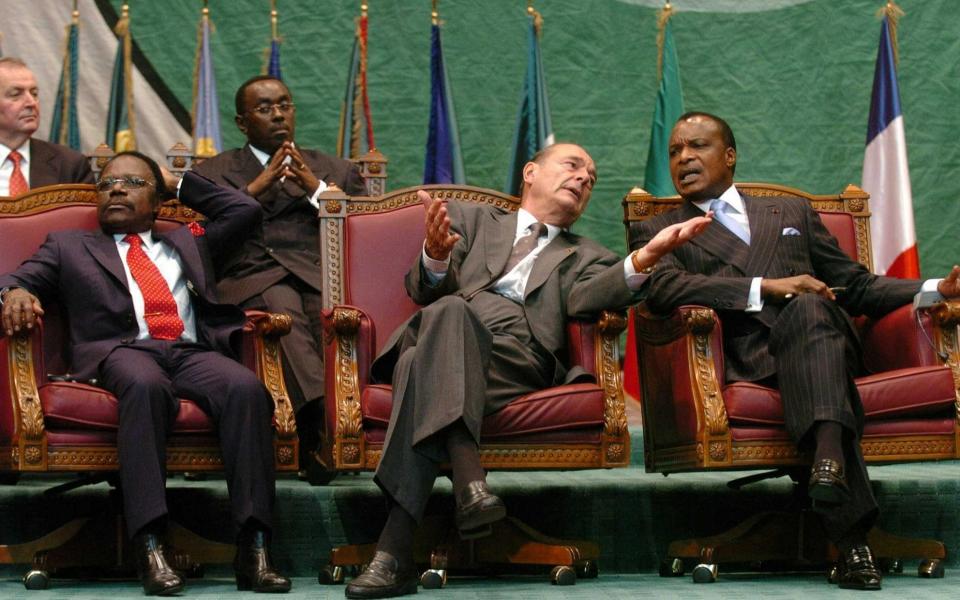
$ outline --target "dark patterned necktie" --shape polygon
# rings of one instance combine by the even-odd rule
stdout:
[[[170,289],[156,265],[144,252],[141,246],[142,238],[136,234],[129,234],[124,238],[130,245],[127,255],[127,264],[133,277],[140,289],[144,299],[144,317],[151,337],[160,340],[177,340],[184,329],[183,322],[179,316],[177,306]]]
[[[20,164],[23,157],[19,152],[14,150],[8,156],[13,165],[13,169],[9,181],[9,196],[17,196],[28,191],[29,187],[23,174]]]
[[[547,234],[547,226],[539,222],[535,222],[528,227],[528,233],[520,237],[515,243],[512,251],[502,274],[505,275],[511,271],[527,256],[537,247],[539,238]]]

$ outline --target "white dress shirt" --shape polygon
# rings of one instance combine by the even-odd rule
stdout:
[[[187,279],[183,274],[183,267],[178,252],[172,247],[153,237],[150,231],[138,233],[143,241],[142,247],[148,258],[154,262],[170,289],[177,305],[178,313],[185,326],[179,340],[197,342],[195,317]],[[113,234],[115,242],[124,267],[128,285],[132,299],[139,331],[136,339],[141,340],[150,338],[149,330],[144,316],[145,310],[145,302],[140,288],[132,276],[127,260],[127,253],[131,245],[124,240],[127,234]]]
[[[13,171],[13,162],[9,159],[9,155],[13,150],[17,150],[22,156],[20,163],[21,170],[28,186],[30,185],[29,167],[30,161],[30,144],[28,139],[20,148],[14,149],[0,143],[0,196],[9,196],[10,181]]]

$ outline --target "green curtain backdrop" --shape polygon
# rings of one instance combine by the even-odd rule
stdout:
[[[825,194],[860,181],[872,80],[880,26],[875,14],[883,0],[674,0],[673,26],[686,109],[716,112],[731,121],[740,146],[738,181],[773,181]],[[661,3],[644,0],[535,0],[545,20],[542,49],[556,139],[581,142],[596,158],[600,176],[589,210],[576,229],[623,252],[620,199],[631,187],[642,183],[656,90],[656,12]],[[901,0],[899,73],[923,276],[941,276],[960,255],[955,227],[960,220],[960,114],[957,99],[960,94],[960,3],[955,0]],[[467,182],[498,189],[502,184],[523,80],[527,21],[524,0],[440,0],[445,50],[459,122]],[[379,149],[389,157],[390,188],[417,184],[422,173],[429,104],[430,0],[370,0],[368,73],[371,105]],[[279,0],[283,72],[296,100],[300,144],[335,152],[339,110],[359,0]],[[268,0],[210,0],[216,31],[212,39],[226,148],[243,142],[232,122],[234,92],[240,82],[261,70],[269,35]],[[182,104],[190,106],[196,27],[201,1],[140,2],[131,1],[133,37]]]

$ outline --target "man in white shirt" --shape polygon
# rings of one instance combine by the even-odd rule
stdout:
[[[859,368],[859,350],[849,313],[879,316],[910,302],[921,288],[938,291],[945,297],[960,297],[960,267],[955,266],[945,279],[923,282],[875,276],[841,250],[807,200],[792,197],[758,198],[740,195],[733,183],[737,154],[734,135],[726,121],[709,113],[691,112],[680,117],[673,128],[668,149],[673,183],[685,202],[677,209],[632,226],[631,247],[638,248],[675,223],[713,210],[715,223],[690,244],[677,248],[658,262],[642,291],[649,309],[665,314],[682,305],[695,304],[714,308],[723,324],[725,381],[757,381],[780,388],[787,430],[800,447],[812,451],[813,463],[809,479],[809,494],[829,536],[844,556],[839,585],[856,589],[880,589],[881,580],[865,538],[878,513],[858,440],[863,427],[863,409],[852,378]]]
[[[22,60],[12,57],[1,57],[0,62],[0,196],[14,196],[36,187],[64,183],[94,183],[94,177],[86,157],[70,148],[31,138],[39,127],[40,119],[39,88],[32,72]]]
[[[237,537],[236,575],[238,588],[266,592],[286,592],[291,582],[271,568],[267,547],[271,529],[275,476],[273,454],[273,401],[253,372],[235,360],[245,314],[234,305],[223,304],[217,299],[214,276],[206,268],[230,240],[248,233],[261,219],[256,201],[237,191],[221,187],[192,172],[179,181],[142,153],[119,153],[106,164],[97,185],[100,231],[66,231],[50,234],[39,250],[12,273],[0,277],[3,328],[8,336],[33,327],[45,304],[55,302],[65,310],[70,324],[70,374],[80,381],[94,380],[117,397],[118,417],[117,442],[126,527],[131,537],[144,592],[149,595],[171,595],[182,591],[185,581],[166,563],[161,542],[167,511],[165,488],[166,440],[182,397],[191,399],[212,418],[218,429]],[[182,227],[160,235],[152,228],[167,189],[176,190],[180,201],[209,218],[204,227]]]
[[[491,206],[454,202],[432,202],[425,191],[419,193],[426,206],[424,250],[407,275],[406,288],[414,302],[426,306],[395,331],[371,369],[375,379],[393,382],[392,414],[375,480],[389,501],[389,515],[370,566],[345,588],[349,598],[389,597],[416,592],[417,578],[413,569],[412,541],[441,463],[448,460],[452,468],[457,527],[465,537],[479,537],[507,513],[503,502],[488,489],[477,446],[483,417],[504,408],[513,398],[533,391],[590,377],[582,369],[565,365],[566,327],[569,318],[590,318],[605,309],[618,309],[633,303],[646,275],[643,271],[665,253],[701,232],[711,221],[704,214],[668,229],[624,260],[597,243],[568,231],[586,208],[597,176],[593,158],[579,145],[558,142],[537,154],[524,168],[521,207],[516,214]]]

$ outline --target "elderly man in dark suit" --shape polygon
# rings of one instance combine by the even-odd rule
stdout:
[[[567,230],[585,210],[597,175],[592,157],[577,144],[560,143],[541,151],[523,169],[524,185],[520,210],[515,214],[490,206],[435,202],[423,190],[419,193],[426,206],[426,237],[422,253],[407,275],[406,288],[413,300],[426,306],[395,331],[373,366],[374,377],[393,382],[393,408],[381,460],[374,478],[390,502],[389,517],[378,541],[376,555],[366,570],[345,588],[349,598],[389,597],[416,592],[417,578],[413,569],[412,542],[416,524],[420,521],[441,462],[451,464],[458,527],[465,538],[489,533],[489,525],[506,515],[504,503],[488,489],[477,446],[483,417],[501,409],[519,395],[586,377],[580,369],[568,369],[563,358],[567,319],[592,316],[604,309],[628,306],[646,276],[641,272],[664,253],[700,232],[711,220],[702,215],[668,229],[624,261],[600,245]]]
[[[94,177],[86,157],[70,148],[32,138],[40,124],[39,88],[32,72],[22,60],[11,57],[1,57],[0,62],[0,196],[14,196],[36,187],[64,183],[94,183]]]
[[[780,388],[787,427],[795,441],[814,455],[808,490],[828,534],[843,554],[840,587],[878,590],[882,582],[865,539],[878,513],[859,443],[863,425],[862,407],[852,378],[861,370],[857,339],[849,315],[881,315],[909,302],[922,286],[948,297],[960,296],[960,267],[954,267],[947,279],[925,282],[878,277],[845,255],[806,200],[792,198],[757,198],[741,195],[732,183],[737,158],[735,138],[727,122],[712,114],[695,112],[682,115],[675,125],[669,143],[670,168],[675,187],[685,201],[679,209],[637,224],[631,232],[631,247],[643,247],[661,229],[712,210],[716,222],[701,235],[658,261],[643,290],[649,308],[665,313],[687,303],[714,307],[722,322],[727,381],[760,381]]]
[[[231,240],[247,234],[262,218],[257,204],[244,194],[220,187],[192,172],[179,181],[142,153],[118,153],[104,168],[97,186],[100,232],[68,231],[51,234],[35,255],[10,274],[0,277],[3,326],[8,335],[32,326],[43,313],[42,304],[54,299],[65,309],[70,325],[71,372],[79,379],[96,379],[118,398],[119,420],[117,439],[126,523],[131,537],[145,594],[170,595],[182,591],[185,582],[166,562],[159,536],[165,528],[166,505],[164,479],[166,437],[182,397],[194,400],[217,424],[225,465],[238,546],[235,568],[238,588],[265,592],[288,591],[291,583],[271,567],[267,549],[274,498],[272,400],[252,371],[235,361],[245,314],[235,306],[218,302],[211,265]],[[177,191],[180,201],[211,219],[204,227],[181,227],[163,235],[151,231],[166,189]]]
[[[239,189],[257,200],[263,212],[263,224],[232,247],[218,266],[218,287],[223,300],[245,307],[287,313],[293,317],[293,331],[282,339],[286,378],[297,415],[297,426],[301,439],[302,459],[313,460],[309,452],[315,449],[319,440],[319,414],[323,392],[322,335],[320,321],[322,281],[320,262],[318,210],[317,196],[329,186],[337,186],[349,195],[365,195],[364,182],[356,166],[349,162],[317,151],[304,149],[294,143],[296,109],[289,90],[283,82],[272,77],[257,76],[242,84],[235,95],[236,123],[249,141],[244,147],[227,151],[198,165],[196,170],[219,184]]]

